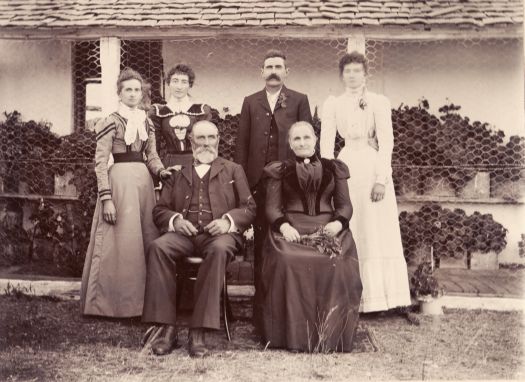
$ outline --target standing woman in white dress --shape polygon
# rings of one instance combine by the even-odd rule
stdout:
[[[320,148],[322,157],[334,158],[336,131],[345,139],[345,145],[337,157],[349,166],[350,177],[348,181],[351,201],[354,208],[354,214],[350,224],[356,243],[363,289],[360,311],[365,312],[382,311],[411,304],[406,262],[403,253],[398,217],[398,211],[392,179],[391,159],[393,147],[393,134],[390,103],[385,96],[369,92],[366,88],[367,63],[365,56],[357,52],[353,52],[342,57],[339,64],[340,75],[345,88],[344,93],[338,97],[330,96],[323,105]]]

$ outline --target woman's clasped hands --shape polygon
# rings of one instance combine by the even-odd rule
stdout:
[[[297,230],[293,226],[286,222],[280,226],[280,231],[284,238],[288,242],[300,242],[301,236]],[[341,221],[336,220],[326,224],[323,228],[323,232],[329,236],[334,237],[339,234],[343,227]]]
[[[300,235],[298,231],[292,226],[289,223],[285,222],[287,223],[283,223],[280,227],[280,231],[284,238],[287,242],[299,242],[300,238]]]

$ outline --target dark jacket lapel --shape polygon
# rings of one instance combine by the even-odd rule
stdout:
[[[187,181],[191,188],[192,182],[192,178],[193,178],[192,174],[193,166],[191,165],[183,165],[181,171],[184,177]]]
[[[212,162],[210,170],[210,181],[216,176],[217,176],[219,172],[223,169],[224,165],[224,160],[221,158],[217,158]]]
[[[271,113],[271,108],[268,102],[268,101],[265,88],[263,90],[257,93],[257,99],[259,104],[267,111]]]
[[[279,109],[283,109],[286,108],[282,106],[281,102],[284,99],[285,106],[286,104],[290,94],[289,93],[287,90],[287,88],[283,85],[279,94],[277,102],[274,111],[274,115]]]

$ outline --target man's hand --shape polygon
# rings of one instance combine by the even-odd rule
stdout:
[[[229,231],[231,224],[228,218],[219,218],[221,219],[216,219],[211,222],[206,226],[204,227],[204,231],[209,233],[210,235],[214,236],[227,233]]]
[[[385,192],[385,187],[384,185],[379,183],[375,183],[372,189],[371,195],[371,199],[373,202],[377,202],[382,200],[384,198]]]
[[[183,218],[181,217],[183,216],[179,216],[174,220],[173,225],[174,231],[180,233],[186,236],[192,236],[197,235],[198,231],[193,225],[191,222]]]
[[[300,239],[300,235],[298,231],[292,226],[288,223],[287,222],[282,224],[281,223],[280,230],[281,234],[283,235],[285,240],[288,242],[298,242]]]
[[[108,199],[103,201],[103,218],[108,224],[112,224],[112,225],[116,224],[116,209],[114,204],[112,200]]]
[[[160,171],[159,176],[162,179],[160,180],[165,180],[169,178],[171,175],[171,173],[172,169],[170,168],[166,169],[164,169]]]
[[[335,220],[326,224],[324,228],[324,232],[331,237],[335,237],[342,229],[342,224],[339,220]]]

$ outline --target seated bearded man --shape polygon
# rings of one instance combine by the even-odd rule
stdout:
[[[162,324],[160,335],[151,343],[152,351],[157,355],[169,354],[178,344],[176,321],[176,280],[177,262],[185,257],[198,256],[203,258],[194,287],[194,307],[190,323],[188,349],[190,356],[199,357],[206,355],[205,330],[220,328],[220,298],[227,262],[235,256],[242,244],[242,233],[254,220],[256,207],[250,192],[245,174],[241,166],[218,156],[219,135],[217,127],[209,121],[198,121],[193,127],[190,137],[195,162],[190,166],[178,166],[163,189],[160,199],[153,212],[154,222],[163,235],[154,241],[149,248],[143,321]]]

